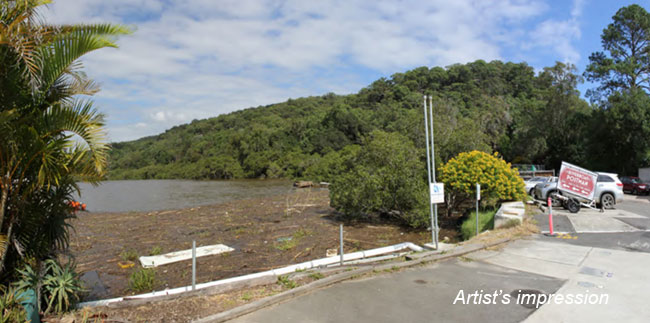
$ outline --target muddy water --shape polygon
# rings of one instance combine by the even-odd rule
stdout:
[[[87,204],[87,209],[92,212],[114,212],[147,211],[186,208],[196,206],[220,203],[243,199],[269,196],[286,193],[292,188],[291,182],[284,180],[248,180],[214,181],[164,180],[126,180],[122,181],[106,181],[96,187],[85,183],[80,183],[81,196],[76,199]]]

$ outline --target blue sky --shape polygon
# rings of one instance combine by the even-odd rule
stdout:
[[[135,26],[137,32],[119,40],[120,49],[106,49],[89,54],[84,60],[87,73],[102,85],[102,91],[96,95],[96,104],[107,116],[110,141],[130,140],[162,132],[172,126],[241,109],[283,101],[287,99],[333,92],[339,94],[355,93],[376,79],[421,66],[446,66],[480,59],[525,62],[539,70],[558,61],[574,63],[582,74],[592,52],[601,50],[600,34],[620,7],[636,3],[648,9],[650,1],[462,0],[393,1],[221,0],[57,0],[43,13],[48,21],[56,23],[111,22]],[[594,85],[584,84],[580,88],[583,92]]]

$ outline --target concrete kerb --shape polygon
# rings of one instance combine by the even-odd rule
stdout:
[[[438,251],[430,251],[409,255],[408,259],[413,259],[402,262],[377,265],[353,269],[349,271],[324,278],[302,286],[268,297],[219,313],[196,320],[191,321],[197,323],[212,322],[216,323],[221,322],[225,322],[272,305],[287,301],[291,299],[326,287],[339,282],[350,279],[375,271],[394,270],[447,259],[456,257],[509,242],[511,238],[505,238],[489,243],[471,244],[460,246],[448,252]]]
[[[495,213],[494,220],[494,227],[495,229],[503,226],[507,223],[512,220],[516,220],[522,223],[524,218],[526,209],[524,203],[520,201],[516,201],[514,202],[506,202],[502,203],[500,209]]]

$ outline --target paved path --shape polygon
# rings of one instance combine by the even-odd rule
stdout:
[[[566,279],[565,283],[556,293],[565,297],[569,295],[595,295],[607,298],[607,304],[584,305],[547,303],[527,318],[527,322],[647,322],[650,315],[650,309],[647,305],[647,298],[650,294],[650,254],[644,253],[563,244],[568,240],[545,241],[536,239],[516,241],[500,251],[483,251],[470,256],[478,260],[516,270],[545,275],[560,279]]]
[[[532,238],[513,242],[498,250],[476,252],[465,257],[394,273],[382,273],[366,279],[346,282],[237,318],[235,322],[502,322],[648,322],[650,311],[647,302],[650,292],[650,204],[642,200],[629,200],[604,214],[580,211],[577,215],[559,213],[555,218],[555,229],[566,233],[557,237],[538,235]],[[542,305],[538,310],[513,303],[508,304],[482,305],[454,303],[461,290],[466,294],[483,291],[483,295],[498,292],[503,301],[503,296],[522,289],[536,290],[546,294],[555,294],[555,300]],[[576,303],[578,297],[604,303],[598,304],[566,304],[569,294]],[[540,226],[548,225],[544,220],[545,216],[537,216]]]
[[[500,292],[499,299],[504,295],[520,289],[536,289],[551,293],[557,291],[563,283],[562,279],[554,278],[513,270],[479,261],[469,261],[465,258],[446,261],[425,267],[389,274],[382,274],[368,279],[345,282],[275,306],[246,315],[231,322],[374,322],[485,322],[487,317],[492,322],[519,322],[529,316],[535,309],[513,303],[505,305],[498,301],[496,305],[486,305],[462,304],[460,298],[453,304],[462,289],[465,294],[480,292],[487,293]]]

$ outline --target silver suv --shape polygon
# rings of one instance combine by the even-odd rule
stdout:
[[[610,173],[598,172],[597,184],[594,197],[597,204],[602,204],[603,207],[609,209],[613,208],[615,204],[622,202],[624,198],[623,188],[623,184],[619,179],[617,174]]]
[[[599,206],[602,204],[604,208],[609,209],[613,208],[615,204],[622,202],[624,197],[623,190],[623,185],[616,174],[611,173],[597,172],[598,176],[594,197],[595,204]],[[534,198],[546,201],[552,193],[558,193],[557,186],[557,177],[555,177],[552,182],[542,183],[536,185],[534,191]],[[553,206],[562,206],[561,201],[557,199],[552,199]]]

